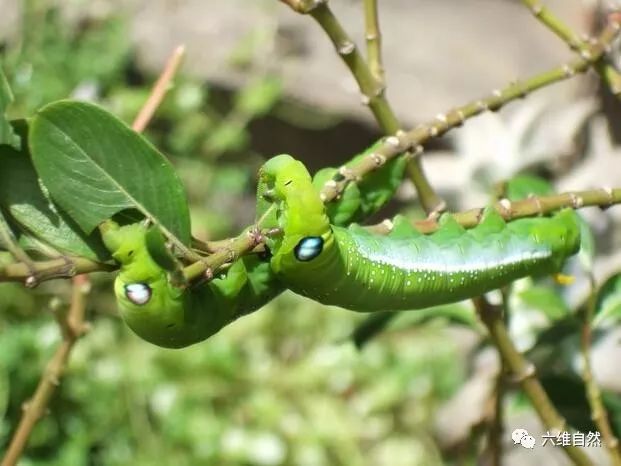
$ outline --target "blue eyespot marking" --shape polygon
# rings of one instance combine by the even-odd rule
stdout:
[[[148,303],[151,298],[152,294],[152,289],[147,285],[143,283],[132,283],[124,286],[126,296],[128,300],[134,304],[139,305],[144,305]]]
[[[320,255],[323,249],[324,241],[322,237],[314,236],[306,237],[299,241],[294,250],[294,254],[297,260],[304,262],[309,261],[315,258]]]

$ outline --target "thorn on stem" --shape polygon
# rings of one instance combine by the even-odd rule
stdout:
[[[373,161],[377,168],[385,164],[387,159],[384,155],[377,153],[373,152],[369,156]]]
[[[39,282],[38,278],[34,275],[31,275],[26,278],[24,283],[27,288],[35,288],[39,283]]]
[[[510,200],[506,198],[504,198],[498,201],[498,205],[500,206],[503,211],[502,215],[506,218],[510,218],[511,216],[511,212],[512,204]]]
[[[346,41],[342,43],[337,47],[337,50],[339,54],[344,56],[352,54],[355,50],[355,44],[350,41]]]
[[[584,201],[582,197],[579,196],[574,193],[570,193],[570,198],[572,205],[573,209],[578,209],[582,207],[584,205]]]

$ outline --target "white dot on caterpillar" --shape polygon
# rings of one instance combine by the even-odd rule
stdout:
[[[406,286],[410,286],[411,285],[411,281],[409,280],[406,281]]]

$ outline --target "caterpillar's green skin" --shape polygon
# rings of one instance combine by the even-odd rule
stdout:
[[[262,262],[255,256],[248,256],[232,265],[225,277],[185,290],[171,285],[166,271],[156,264],[148,253],[145,241],[146,227],[141,224],[134,224],[120,227],[112,222],[106,222],[102,236],[105,244],[121,267],[114,286],[120,313],[127,325],[140,337],[161,347],[176,348],[188,346],[206,339],[237,318],[261,307],[281,291],[267,262]],[[141,304],[129,299],[127,289],[133,286],[151,289],[148,301]]]
[[[560,270],[567,257],[577,252],[581,233],[573,210],[564,210],[549,218],[521,219],[508,224],[492,209],[487,209],[480,225],[467,232],[447,215],[442,217],[440,231],[426,237],[416,231],[404,220],[397,217],[392,233],[385,237],[374,235],[356,226],[346,228],[330,225],[323,205],[304,165],[287,155],[280,155],[268,161],[260,170],[261,184],[277,207],[276,219],[285,234],[268,242],[272,253],[271,266],[283,283],[296,292],[325,304],[334,305],[358,311],[399,310],[422,308],[461,300],[501,287],[523,276],[552,273]],[[316,257],[310,257],[318,237],[323,240],[323,247]],[[305,254],[305,261],[300,260],[299,254]]]

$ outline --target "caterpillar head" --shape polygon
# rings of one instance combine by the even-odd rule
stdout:
[[[295,258],[296,254],[303,258],[315,257],[321,250],[323,243],[322,237],[326,236],[330,231],[330,227],[324,204],[312,182],[311,176],[304,165],[290,156],[283,154],[268,160],[263,166],[259,174],[260,196],[266,201],[274,205],[276,212],[277,226],[283,230],[284,234],[280,237],[274,238],[268,244],[273,253],[272,265],[278,270],[279,265],[286,255],[287,260]],[[310,240],[306,238],[316,238]]]

